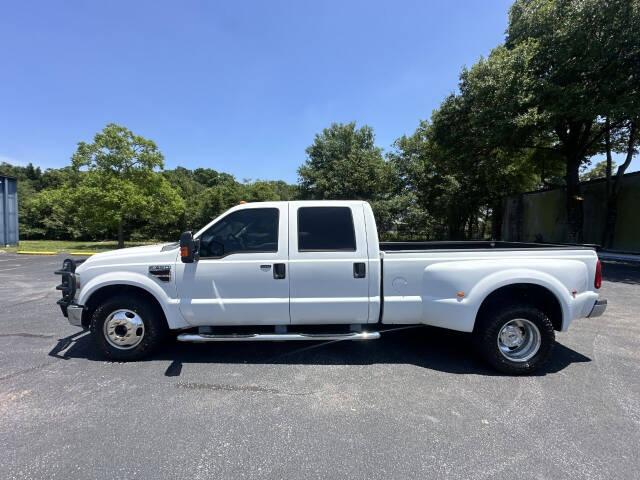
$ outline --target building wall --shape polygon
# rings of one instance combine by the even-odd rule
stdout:
[[[0,245],[17,245],[19,236],[18,227],[18,206],[17,179],[0,176]]]
[[[535,241],[559,243],[567,243],[567,234],[565,200],[565,189],[555,189],[510,196],[502,200],[502,239],[510,241]],[[618,201],[618,211],[613,246],[614,250],[640,253],[640,171],[624,175]],[[581,183],[584,214],[583,238],[585,244],[601,244],[606,215],[606,182],[602,180]]]

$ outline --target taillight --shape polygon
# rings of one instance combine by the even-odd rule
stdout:
[[[601,288],[602,278],[602,271],[601,262],[602,261],[598,260],[596,266],[595,277],[594,282],[594,286],[597,290]]]

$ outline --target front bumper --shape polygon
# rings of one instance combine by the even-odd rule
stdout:
[[[72,325],[80,327],[82,326],[82,314],[85,306],[72,304],[67,306],[66,307],[68,322]]]
[[[602,315],[605,311],[607,307],[607,300],[605,299],[600,299],[595,302],[595,303],[589,315],[587,316],[590,318],[598,317]]]
[[[63,263],[63,269],[55,271],[55,275],[62,275],[62,281],[60,285],[56,286],[57,290],[61,291],[63,297],[56,302],[59,305],[64,316],[68,318],[69,323],[75,326],[82,326],[82,314],[85,306],[74,304],[75,296],[78,285],[77,275],[75,273],[76,267],[84,260],[75,261],[71,259],[65,259]]]

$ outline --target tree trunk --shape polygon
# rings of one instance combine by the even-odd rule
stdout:
[[[566,209],[567,241],[571,243],[583,243],[583,223],[584,217],[579,178],[579,168],[586,155],[588,147],[593,140],[591,134],[592,122],[581,120],[569,120],[565,123],[557,126],[555,130],[562,144],[566,165],[565,177],[566,187]]]
[[[569,243],[582,243],[583,239],[583,206],[580,194],[579,173],[579,167],[582,160],[576,155],[572,155],[567,161],[566,174],[565,178],[566,182],[566,204],[567,226],[567,239]]]
[[[605,223],[603,231],[602,244],[603,248],[609,248],[613,239],[612,233],[615,228],[615,218],[617,215],[616,209],[618,205],[612,205],[611,200],[611,190],[612,162],[611,142],[610,123],[609,119],[607,117],[606,124],[607,132],[605,135],[606,159],[606,187],[605,194],[606,210]],[[613,217],[613,224],[611,221]]]
[[[448,223],[449,229],[449,239],[454,241],[459,240],[464,240],[464,220],[462,220],[455,215],[452,215],[449,219]]]
[[[613,188],[609,192],[609,178],[607,182],[607,213],[603,238],[603,248],[611,248],[613,244],[615,229],[617,218],[617,204],[623,176],[626,170],[630,164],[635,150],[636,139],[638,123],[638,117],[629,122],[629,133],[627,145],[627,154],[624,163],[618,167]],[[607,160],[609,163],[610,151],[610,146],[608,146]]]
[[[473,217],[469,216],[467,220],[465,222],[466,227],[465,238],[467,240],[472,240],[474,236],[474,226]]]
[[[607,129],[605,136],[606,158],[606,197],[608,202],[609,197],[611,193],[611,186],[612,164],[611,139],[610,125],[610,121],[607,117],[605,129]]]
[[[124,248],[124,244],[123,227],[123,223],[121,219],[118,225],[117,241],[118,239],[118,248]]]

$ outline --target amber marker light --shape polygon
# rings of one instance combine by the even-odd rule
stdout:
[[[462,298],[466,295],[462,292],[458,292],[457,295],[457,297]]]

